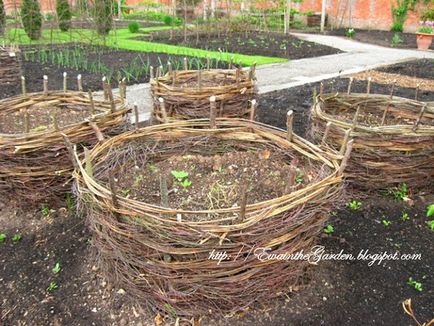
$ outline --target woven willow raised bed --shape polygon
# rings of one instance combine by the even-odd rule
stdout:
[[[254,302],[266,300],[299,283],[304,274],[308,261],[284,260],[261,260],[252,253],[255,248],[270,248],[273,254],[291,254],[302,250],[307,251],[314,245],[316,236],[321,233],[329,210],[339,200],[342,186],[341,172],[345,161],[339,166],[340,156],[327,153],[294,134],[289,141],[285,132],[252,121],[221,118],[216,120],[216,128],[209,128],[210,120],[187,120],[153,126],[122,134],[96,146],[85,160],[78,163],[80,171],[75,174],[80,205],[86,213],[98,254],[99,265],[107,278],[150,307],[171,315],[184,316],[233,312],[245,308]],[[249,152],[257,153],[264,150],[279,153],[286,156],[286,164],[291,165],[298,157],[301,165],[310,169],[312,178],[305,187],[295,187],[294,174],[280,176],[282,180],[287,180],[288,190],[281,196],[260,202],[247,203],[247,193],[241,194],[237,205],[211,210],[185,210],[167,205],[152,204],[132,198],[119,185],[119,179],[129,178],[134,180],[134,171],[141,171],[161,162],[170,162],[177,155],[183,155],[184,159],[193,155],[207,155],[215,160],[215,154]],[[219,263],[208,258],[213,250],[231,255],[232,259]],[[119,171],[132,159],[136,166],[128,176]],[[160,196],[163,203],[164,192],[161,185]],[[151,179],[143,179],[148,185]]]
[[[153,110],[153,117],[156,122],[167,122],[171,120],[178,120],[204,118],[209,118],[209,97],[215,96],[218,117],[249,117],[251,106],[250,100],[254,98],[257,93],[254,74],[254,68],[251,68],[249,72],[240,69],[232,70],[221,70],[217,69],[194,71],[187,70],[181,71],[172,71],[163,76],[151,79],[151,91],[154,103]]]
[[[354,141],[353,151],[345,172],[354,185],[368,189],[383,189],[405,183],[412,188],[420,189],[428,187],[433,184],[434,170],[434,107],[430,104],[402,98],[376,94],[356,94],[326,94],[317,97],[311,112],[312,125],[310,129],[314,141],[322,142],[338,150],[347,137],[351,137]]]
[[[22,75],[21,68],[20,53],[18,48],[10,47],[4,47],[0,46],[0,84],[19,84],[21,75]]]
[[[64,136],[68,137],[71,142],[91,146],[103,137],[102,133],[113,135],[125,130],[128,110],[120,99],[111,101],[90,100],[88,93],[67,91],[35,93],[17,96],[0,101],[0,196],[13,195],[23,199],[27,198],[34,202],[64,194],[70,188],[66,185],[71,178],[71,173],[73,169],[72,161],[64,142]]]

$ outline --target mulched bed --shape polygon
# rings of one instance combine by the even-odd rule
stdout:
[[[67,72],[68,76],[68,89],[77,90],[77,75],[81,73],[82,77],[84,91],[91,89],[92,91],[101,90],[103,73],[93,73],[90,71],[78,70],[69,67],[54,65],[49,62],[45,63],[33,62],[29,56],[29,60],[23,60],[22,67],[24,76],[26,77],[26,86],[28,92],[42,91],[43,87],[43,75],[48,75],[48,86],[50,90],[58,90],[62,88],[63,80],[63,72]],[[123,77],[126,73],[122,71],[135,62],[137,66],[144,67],[141,63],[148,63],[156,68],[162,64],[165,65],[169,60],[173,65],[176,61],[181,65],[184,56],[170,55],[163,53],[149,53],[133,51],[119,50],[108,48],[94,48],[82,47],[90,63],[94,62],[110,68],[113,74],[111,80],[112,87],[118,87],[117,78],[119,72]],[[20,86],[8,84],[2,84],[0,87],[0,99],[20,94],[22,90]],[[138,79],[132,78],[126,84],[132,84],[145,83],[149,81],[149,70],[148,73],[140,75]],[[193,62],[196,68],[196,62],[200,62],[204,67],[206,64],[206,59],[190,58],[188,62]],[[219,68],[227,68],[228,64],[223,62],[213,62],[213,68],[216,63]],[[39,48],[31,47],[25,47],[21,51],[29,51]],[[66,45],[63,49],[67,48],[72,49],[78,45]],[[56,49],[61,49],[61,47],[56,47]]]
[[[256,55],[294,59],[308,58],[340,53],[340,50],[327,46],[302,40],[290,35],[286,35],[279,33],[256,32],[244,33],[237,33],[223,34],[219,35],[215,33],[205,34],[199,34],[199,39],[197,43],[196,34],[190,34],[185,42],[182,34],[175,34],[173,38],[169,40],[169,33],[166,31],[162,32],[156,32],[152,33],[152,40],[148,37],[141,37],[138,39],[168,44],[179,45],[207,50],[237,53],[248,55]]]
[[[427,59],[421,59],[404,62],[377,69],[379,71],[383,72],[399,74],[418,78],[422,78],[432,80],[434,80],[434,59],[430,59],[426,58]]]
[[[408,49],[417,49],[416,36],[414,33],[398,33],[390,31],[370,30],[363,30],[355,29],[356,32],[352,39],[361,42],[373,44],[388,47]],[[337,29],[335,30],[329,31],[326,33],[330,35],[341,36],[346,37],[345,33],[347,29]],[[396,44],[392,44],[392,39],[396,33],[402,39],[402,43]],[[434,45],[433,43],[429,49],[434,49]]]
[[[434,203],[434,194],[416,195],[409,193],[415,205],[397,201],[381,194],[371,194],[369,199],[361,199],[361,208],[357,210],[342,208],[329,218],[335,230],[331,235],[323,235],[318,243],[325,247],[326,253],[338,253],[342,250],[355,256],[362,250],[367,250],[371,253],[392,253],[421,254],[421,260],[391,260],[369,266],[367,261],[323,261],[311,268],[306,287],[288,289],[288,294],[263,306],[257,306],[230,319],[203,319],[202,325],[359,325],[413,325],[411,318],[404,313],[401,304],[403,300],[411,298],[417,318],[423,323],[433,318],[434,304],[434,283],[432,268],[434,240],[433,233],[426,224],[425,210],[427,205]],[[131,302],[123,289],[113,288],[101,277],[91,258],[90,236],[81,217],[68,216],[66,208],[58,209],[45,216],[39,211],[14,209],[14,203],[5,203],[0,200],[0,233],[7,233],[8,239],[0,247],[0,281],[2,285],[3,297],[0,308],[0,321],[3,325],[28,324],[47,324],[60,325],[79,324],[152,325],[163,320],[160,316],[150,315],[140,309],[138,304]],[[312,88],[320,86],[316,83],[259,96],[258,120],[284,128],[288,108],[295,110],[295,131],[302,136],[306,132],[308,113],[312,100]],[[348,81],[346,77],[324,81],[326,92],[333,90],[346,91]],[[372,93],[389,93],[389,85],[372,83],[371,88]],[[396,87],[395,94],[412,98],[415,89]],[[366,81],[354,81],[353,92],[365,92]],[[410,277],[422,283],[423,291],[418,291],[406,283]],[[434,101],[434,92],[422,91],[418,94],[421,100]],[[22,240],[14,244],[10,239],[15,232],[22,234]],[[57,275],[51,271],[56,262],[60,262],[62,269]],[[60,286],[51,292],[46,289],[53,280]],[[384,226],[383,219],[392,222],[389,226]],[[409,220],[403,220],[404,212],[408,214]]]

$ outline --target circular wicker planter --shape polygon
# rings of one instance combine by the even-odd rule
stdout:
[[[209,128],[209,120],[187,120],[153,126],[122,134],[96,146],[85,161],[78,162],[79,170],[75,174],[80,205],[86,214],[93,236],[101,269],[107,278],[152,309],[179,316],[195,316],[204,314],[233,312],[245,308],[257,300],[262,301],[273,297],[299,283],[309,262],[300,260],[260,260],[254,253],[255,248],[269,248],[273,254],[289,254],[301,251],[308,252],[313,245],[318,234],[322,232],[328,212],[340,197],[342,185],[341,168],[338,163],[342,156],[329,154],[295,135],[288,142],[285,132],[251,121],[221,118],[216,120],[216,128]],[[287,165],[292,165],[294,157],[300,157],[314,172],[307,186],[290,190],[282,196],[261,202],[248,203],[241,199],[238,206],[209,210],[185,210],[160,206],[127,197],[116,189],[118,181],[109,177],[124,166],[127,159],[136,161],[135,153],[140,153],[146,160],[140,160],[139,170],[152,163],[167,160],[178,154],[188,155],[206,152],[211,158],[217,153],[232,151],[257,151],[265,149],[287,154]],[[220,262],[209,258],[213,251],[224,252],[233,258]],[[282,176],[290,184],[292,176]]]
[[[347,137],[351,137],[354,141],[353,151],[345,172],[346,176],[358,187],[369,189],[383,189],[405,183],[412,188],[421,189],[431,187],[434,175],[434,107],[426,103],[402,98],[383,95],[351,94],[325,94],[317,97],[311,111],[311,135],[314,141],[325,143],[330,146],[338,149]]]
[[[254,71],[245,71],[240,69],[232,70],[222,70],[210,69],[212,70],[194,71],[172,71],[164,76],[155,78],[150,81],[153,100],[154,104],[153,117],[157,122],[167,122],[170,120],[179,120],[203,118],[209,118],[209,99],[212,95],[216,97],[217,113],[217,117],[248,117],[250,112],[251,106],[248,102],[253,99],[257,93],[254,77]]]
[[[94,145],[104,132],[113,135],[125,130],[128,110],[120,99],[115,99],[113,103],[96,100],[90,100],[87,93],[67,91],[57,92],[35,93],[17,96],[0,101],[0,196],[15,195],[29,199],[34,202],[53,196],[61,195],[69,190],[67,184],[70,179],[73,168],[72,161],[64,141],[64,136],[68,137],[70,141],[77,144]]]
[[[20,52],[18,48],[14,48],[12,47],[8,48],[0,46],[0,84],[19,84],[21,75],[21,67]]]

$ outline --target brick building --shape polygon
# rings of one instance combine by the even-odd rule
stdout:
[[[396,0],[327,0],[326,8],[329,23],[346,27],[352,26],[357,28],[389,30],[392,23],[392,5]],[[416,30],[418,23],[420,14],[428,5],[419,4],[414,12],[409,12],[405,26],[405,30],[412,32]],[[302,11],[312,11],[319,12],[321,9],[321,4],[322,0],[305,0],[300,4],[294,4],[295,7]],[[19,8],[22,0],[4,0],[6,12],[10,13]],[[40,0],[41,7],[44,12],[54,11],[56,0]],[[215,3],[217,8],[227,8],[231,0],[205,0],[209,9],[212,1]],[[254,5],[262,8],[271,6],[271,2],[263,1]],[[144,0],[126,0],[127,4],[132,5],[136,5]],[[237,9],[248,4],[248,0],[237,4]],[[172,0],[155,0],[165,4],[170,4]],[[203,8],[203,3],[198,5],[198,9]],[[71,4],[75,4],[75,0],[71,0]]]

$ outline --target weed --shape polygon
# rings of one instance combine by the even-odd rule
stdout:
[[[51,292],[58,288],[58,284],[55,282],[54,281],[50,282],[50,283],[46,290],[49,292]]]
[[[433,220],[426,222],[429,228],[433,231],[434,231],[434,220]]]
[[[297,184],[301,184],[303,182],[304,178],[304,173],[300,171],[299,171],[296,176],[295,181]]]
[[[124,197],[128,197],[130,193],[130,189],[121,189],[121,191],[120,191]]]
[[[143,176],[141,175],[139,175],[135,177],[134,185],[136,185],[136,186],[143,181]]]
[[[391,40],[391,44],[394,46],[398,45],[402,43],[403,43],[403,41],[399,34],[397,33],[395,33]]]
[[[353,38],[354,37],[356,33],[354,29],[352,28],[350,28],[346,30],[345,33],[346,37],[351,38]]]
[[[152,164],[148,164],[148,166],[149,170],[153,173],[156,172],[157,168],[156,166]]]
[[[434,204],[432,204],[428,206],[427,209],[426,216],[429,217],[433,217],[434,215]]]
[[[6,234],[2,233],[0,235],[0,243],[4,243],[5,242],[7,237]]]
[[[420,282],[418,282],[411,277],[410,277],[408,281],[407,280],[407,284],[411,286],[416,290],[420,292],[423,291],[422,283]]]
[[[48,217],[50,214],[50,208],[45,204],[43,205],[42,205],[41,209],[41,213],[44,217]]]
[[[75,200],[71,193],[67,193],[65,199],[66,209],[67,207],[68,212],[72,213],[75,209]]]
[[[188,179],[188,172],[184,171],[180,171],[172,170],[171,173],[180,183],[181,186],[185,188],[189,187],[192,183],[191,180]]]
[[[334,227],[330,224],[328,224],[324,229],[324,233],[328,234],[329,235],[333,233],[334,231]]]
[[[12,241],[15,243],[20,241],[22,239],[22,235],[20,234],[14,234],[12,237]]]
[[[383,219],[382,222],[385,227],[387,227],[393,223],[391,221],[387,219]]]
[[[357,200],[351,200],[348,204],[347,202],[347,207],[352,210],[359,210],[361,208],[362,204],[362,202]]]
[[[387,195],[391,195],[398,201],[402,201],[407,198],[408,198],[408,192],[409,190],[407,184],[403,183],[396,187],[392,188],[387,190],[386,193]]]
[[[52,269],[52,271],[54,274],[58,274],[61,270],[61,266],[59,262],[56,262],[56,263]]]

